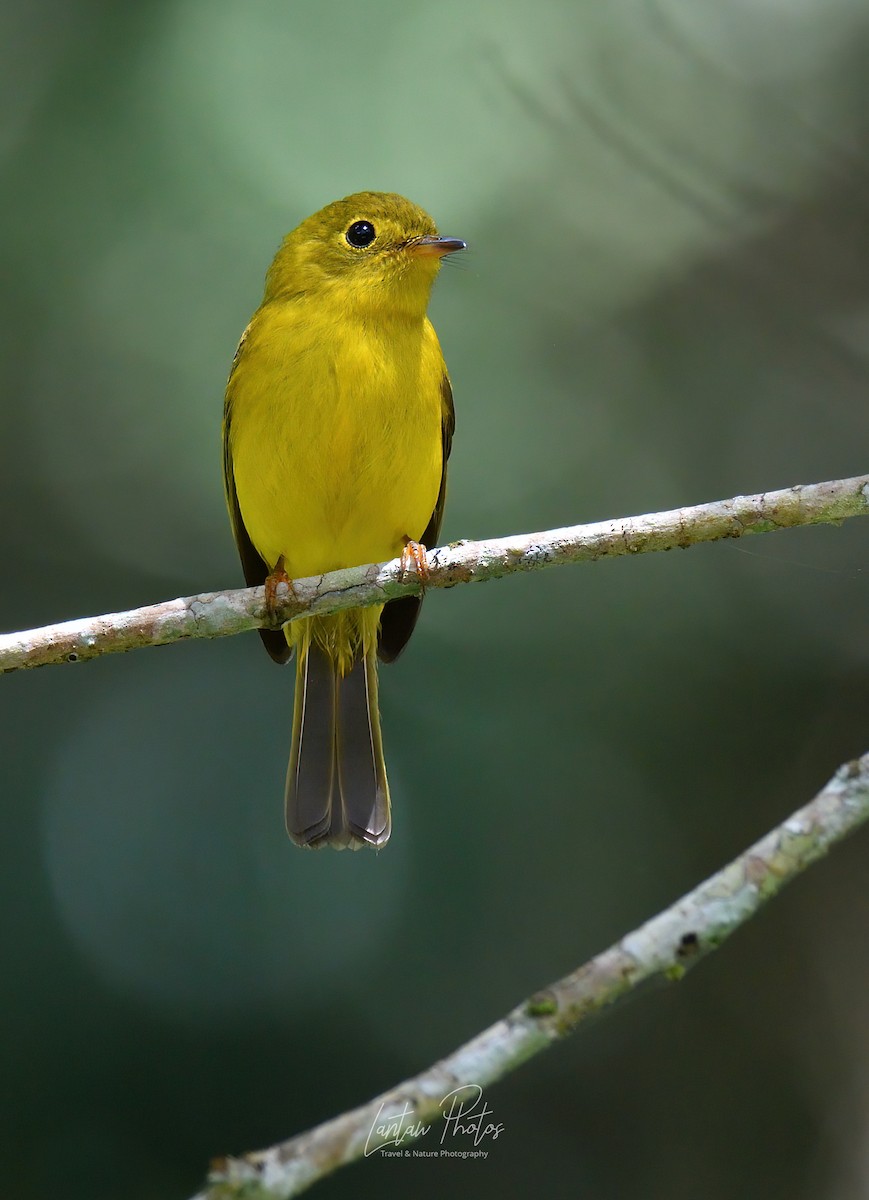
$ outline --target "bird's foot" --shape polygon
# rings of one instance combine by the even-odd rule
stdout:
[[[296,596],[292,581],[285,569],[283,554],[278,560],[273,571],[268,574],[264,582],[265,598],[265,608],[268,615],[274,620],[278,602],[277,596],[278,588],[281,584],[286,584],[292,597]]]
[[[426,546],[405,536],[405,544],[401,556],[401,572],[403,581],[408,581],[411,574],[411,567],[422,586],[427,582],[429,575]]]

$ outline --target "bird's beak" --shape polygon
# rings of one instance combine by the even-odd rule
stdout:
[[[416,257],[441,257],[467,248],[465,242],[459,239],[435,236],[424,236],[410,243],[407,250]]]

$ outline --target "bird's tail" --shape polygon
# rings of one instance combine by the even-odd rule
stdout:
[[[328,845],[338,848],[383,847],[391,833],[390,802],[382,745],[378,703],[376,637],[348,663],[308,636],[296,643],[296,676],[292,744],[286,783],[285,808],[287,831],[297,845],[315,848]]]

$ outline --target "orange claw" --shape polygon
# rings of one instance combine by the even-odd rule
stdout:
[[[265,607],[268,614],[273,618],[277,605],[277,589],[282,582],[287,585],[291,595],[295,595],[292,581],[285,570],[283,554],[278,560],[273,571],[268,574],[264,582],[265,596]]]
[[[412,564],[415,572],[421,584],[425,584],[429,576],[429,569],[427,561],[427,551],[424,545],[405,536],[405,545],[401,555],[401,568],[402,576],[406,578],[410,573]]]

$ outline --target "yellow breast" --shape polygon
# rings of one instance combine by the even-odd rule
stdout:
[[[431,322],[401,319],[376,327],[341,313],[335,322],[312,321],[303,297],[264,305],[250,323],[229,388],[231,458],[241,516],[252,542],[271,570],[283,555],[285,568],[292,578],[399,556],[407,538],[419,540],[434,510],[442,472],[442,383],[446,369]]]

